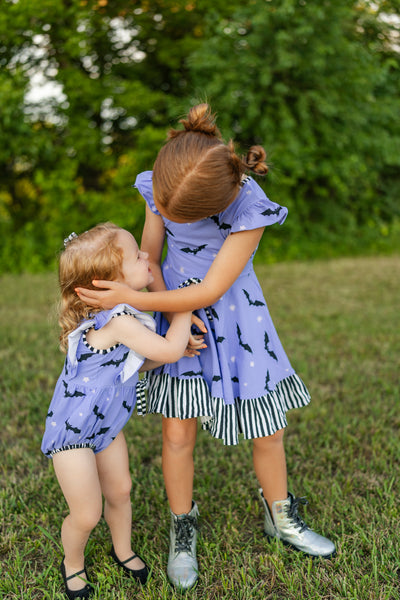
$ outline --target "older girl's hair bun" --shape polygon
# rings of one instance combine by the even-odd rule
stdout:
[[[246,157],[243,158],[242,161],[246,169],[248,169],[259,175],[266,175],[268,172],[268,166],[265,161],[266,159],[266,153],[263,147],[258,145],[253,145],[249,150]]]
[[[186,118],[181,119],[179,122],[183,125],[185,130],[189,132],[199,132],[214,137],[221,138],[220,132],[215,122],[215,114],[212,113],[211,108],[206,102],[202,104],[198,104],[191,108]],[[172,130],[169,135],[170,138],[175,136],[179,132],[176,130]]]

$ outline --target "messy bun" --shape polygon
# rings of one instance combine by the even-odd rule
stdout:
[[[212,113],[211,108],[208,104],[204,103],[193,107],[189,112],[187,119],[181,119],[180,121],[187,131],[199,131],[206,134],[221,138],[220,132],[215,122],[215,114]]]
[[[258,145],[253,145],[249,150],[246,157],[242,157],[242,162],[246,170],[250,170],[255,173],[259,175],[266,175],[268,172],[268,167],[265,161],[266,157],[266,153],[263,147]]]

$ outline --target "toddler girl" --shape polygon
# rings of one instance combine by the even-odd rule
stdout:
[[[84,564],[84,551],[90,533],[102,515],[102,495],[105,499],[104,516],[110,528],[112,540],[111,557],[125,572],[145,584],[148,576],[148,566],[131,550],[131,509],[130,498],[131,482],[126,441],[122,430],[132,414],[136,401],[136,390],[140,385],[138,372],[170,361],[174,362],[182,356],[188,343],[191,316],[189,311],[174,315],[164,337],[157,335],[153,318],[126,304],[121,304],[109,310],[89,309],[75,294],[75,286],[89,286],[93,278],[105,278],[122,282],[133,290],[140,290],[150,285],[153,280],[147,253],[140,251],[134,238],[129,232],[109,223],[99,225],[80,235],[72,234],[65,242],[65,251],[60,255],[59,278],[61,293],[60,321],[61,331],[61,347],[67,356],[49,408],[42,444],[42,452],[52,459],[56,475],[69,508],[69,513],[62,525],[61,536],[65,555],[60,566],[68,598],[88,598],[92,590]]]

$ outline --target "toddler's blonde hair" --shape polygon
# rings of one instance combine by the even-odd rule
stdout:
[[[102,309],[95,309],[85,304],[75,292],[75,287],[83,287],[91,289],[98,289],[93,286],[92,280],[96,279],[109,280],[114,280],[122,277],[123,250],[116,244],[117,233],[122,229],[113,223],[102,223],[66,242],[65,250],[61,253],[59,261],[59,281],[61,296],[59,310],[59,324],[61,328],[60,339],[60,347],[63,352],[67,352],[68,340],[68,335],[78,326],[80,322]]]

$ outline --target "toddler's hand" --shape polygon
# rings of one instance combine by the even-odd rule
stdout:
[[[207,348],[207,346],[204,342],[204,337],[201,335],[196,335],[190,334],[189,338],[189,342],[185,351],[184,356],[193,357],[200,354],[201,349]]]

